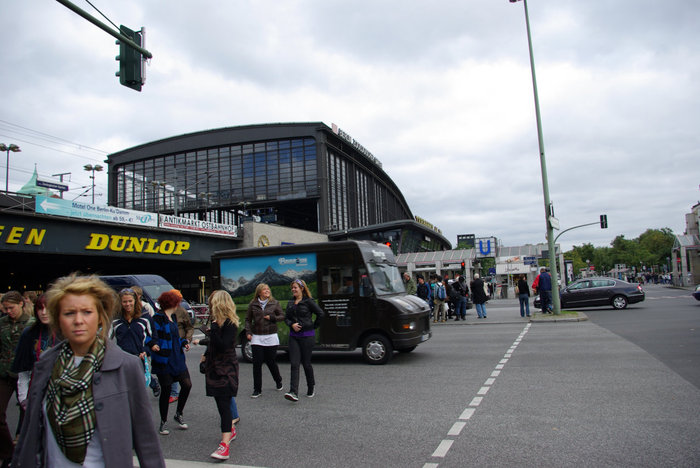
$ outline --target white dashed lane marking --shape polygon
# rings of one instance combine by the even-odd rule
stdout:
[[[444,458],[456,439],[460,434],[475,413],[477,408],[482,402],[485,396],[493,385],[504,367],[508,362],[515,350],[529,330],[531,324],[528,323],[495,367],[490,376],[479,389],[469,404],[463,411],[456,422],[452,426],[446,434],[453,439],[443,439],[435,450],[432,455],[433,458]],[[440,464],[433,461],[424,464],[422,468],[437,468]]]

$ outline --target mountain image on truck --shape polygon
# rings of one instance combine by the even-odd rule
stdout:
[[[361,347],[365,361],[374,364],[383,364],[389,361],[394,351],[409,352],[431,337],[428,306],[416,296],[407,295],[392,252],[386,245],[365,241],[344,241],[338,242],[232,250],[214,253],[212,261],[214,287],[228,291],[236,303],[243,321],[248,303],[254,299],[255,289],[259,283],[266,283],[285,311],[287,302],[292,299],[290,285],[294,279],[304,280],[314,298],[325,313],[316,332],[316,348],[323,350],[340,350],[351,351]],[[253,353],[242,329],[239,338],[244,359],[250,360]],[[285,323],[277,323],[281,350],[288,344],[288,329]]]

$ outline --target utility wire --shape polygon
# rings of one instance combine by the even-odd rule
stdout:
[[[5,130],[27,135],[26,132],[30,132],[28,136],[43,139],[48,141],[52,140],[77,147],[79,149],[85,149],[105,155],[109,153],[106,151],[70,141],[62,138],[19,125],[0,119],[0,123],[14,128],[8,128]],[[16,129],[20,129],[26,131],[25,134]]]
[[[86,0],[86,4],[87,3],[92,7],[106,20],[115,27],[115,29],[119,31],[121,29],[118,27],[106,16],[88,0]]]

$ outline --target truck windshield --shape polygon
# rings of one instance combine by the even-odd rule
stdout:
[[[367,264],[369,273],[375,292],[377,296],[401,293],[405,293],[405,288],[399,270],[395,265],[379,263],[371,261]]]

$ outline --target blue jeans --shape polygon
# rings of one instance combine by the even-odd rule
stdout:
[[[235,419],[239,417],[239,416],[235,399],[235,397],[231,397],[230,405],[230,409],[232,417],[232,419]]]
[[[467,300],[465,296],[461,296],[459,301],[457,303],[455,309],[455,315],[458,319],[460,317],[465,319],[466,315],[466,310]]]
[[[530,316],[529,299],[529,295],[525,293],[523,294],[519,294],[518,297],[519,297],[520,313],[521,317],[524,317],[525,315]]]
[[[551,290],[546,291],[542,290],[539,292],[540,296],[542,313],[546,313],[551,311],[552,299],[552,294]]]
[[[483,318],[487,317],[486,316],[486,313],[485,304],[481,303],[483,304],[475,304],[476,312],[477,310],[478,317]]]

